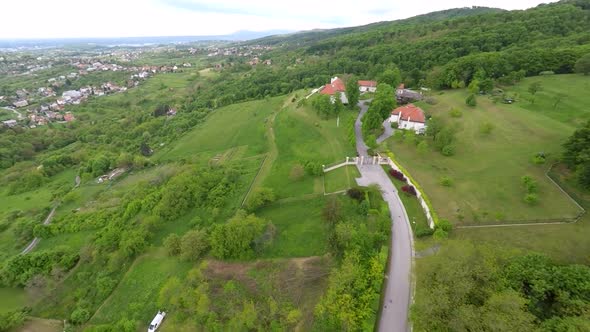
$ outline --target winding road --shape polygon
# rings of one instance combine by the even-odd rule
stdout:
[[[397,332],[403,332],[410,331],[409,316],[409,307],[411,302],[412,284],[411,280],[412,264],[414,253],[412,232],[407,214],[395,187],[383,169],[380,165],[357,165],[361,175],[356,182],[363,187],[375,183],[380,186],[383,198],[388,203],[392,225],[392,232],[388,265],[388,270],[385,277],[385,291],[382,311],[379,323],[378,331]],[[355,131],[358,156],[368,157],[367,148],[362,136],[362,124],[361,119],[369,107],[362,102],[358,104],[361,110],[355,124]]]

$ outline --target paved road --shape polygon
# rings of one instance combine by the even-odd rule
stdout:
[[[385,172],[380,165],[357,165],[361,174],[361,178],[357,179],[358,184],[364,186],[371,184],[378,184],[381,188],[383,197],[389,206],[392,222],[392,233],[389,258],[389,269],[386,273],[386,283],[384,301],[378,330],[385,332],[404,332],[410,330],[408,316],[411,297],[411,274],[413,255],[413,237],[407,214],[396,189]],[[357,149],[359,156],[367,156],[367,148],[363,141],[361,127],[361,117],[367,110],[367,106],[360,104],[361,111],[355,125]]]
[[[384,131],[382,135],[378,137],[376,141],[380,144],[388,138],[392,136],[394,132],[394,130],[391,126],[391,124],[389,121],[389,119],[386,119],[383,123]]]
[[[37,246],[40,241],[40,238],[36,237],[29,243],[29,244],[21,253],[22,255],[26,254],[31,251]],[[43,225],[48,225],[53,217],[57,206],[54,206],[46,218],[43,223]]]

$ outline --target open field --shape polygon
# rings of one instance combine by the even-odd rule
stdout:
[[[549,76],[533,77],[525,79],[519,84],[513,87],[507,87],[507,91],[515,93],[519,96],[517,105],[538,114],[544,115],[561,122],[576,126],[590,120],[590,110],[587,106],[590,99],[587,92],[590,91],[590,78],[582,75],[551,75]],[[531,96],[527,89],[532,82],[541,82],[541,90],[535,94],[534,103],[531,103]]]
[[[0,314],[11,311],[20,309],[27,305],[27,296],[26,292],[22,289],[18,288],[8,288],[0,287]]]
[[[262,253],[262,257],[267,258],[316,256],[325,254],[326,250],[326,228],[321,213],[325,201],[322,197],[305,200],[283,203],[276,203],[264,208],[258,215],[272,222],[275,226],[277,230],[277,234],[271,245]]]
[[[356,186],[355,179],[360,177],[360,174],[356,166],[344,166],[326,173],[324,173],[324,177],[325,193],[331,193],[349,189],[350,188]]]
[[[312,161],[327,164],[343,159],[347,156],[355,156],[354,148],[348,144],[346,133],[346,125],[348,120],[354,117],[355,113],[348,110],[343,111],[338,125],[335,118],[324,120],[317,116],[312,108],[308,106],[298,107],[292,105],[285,110],[279,113],[275,121],[274,129],[279,153],[276,161],[273,165],[272,169],[263,186],[273,188],[278,197],[291,197],[323,192],[321,178],[307,175],[295,182],[289,179],[292,168],[296,165],[301,165],[307,161]]]
[[[508,105],[493,102],[485,96],[478,97],[478,106],[472,109],[464,105],[466,93],[462,91],[448,91],[436,96],[437,105],[420,104],[428,112],[456,129],[456,152],[454,156],[446,157],[432,150],[420,155],[414,144],[390,138],[387,143],[398,159],[426,191],[439,215],[456,223],[469,222],[515,220],[559,219],[575,217],[578,212],[577,207],[544,176],[550,162],[558,157],[562,150],[561,145],[575,128],[543,114],[523,108],[525,102]],[[538,183],[539,204],[531,206],[524,202],[525,191],[520,181],[523,175],[531,175]],[[550,161],[543,165],[534,165],[531,160],[537,152],[544,152]],[[481,133],[480,125],[490,122],[494,128],[488,136]],[[451,107],[462,110],[462,117],[452,118],[449,114]],[[440,181],[443,176],[451,178],[453,183],[451,187],[441,186]],[[562,111],[575,113],[576,109]],[[564,92],[569,86],[562,86]]]
[[[149,252],[136,259],[136,260],[115,290],[110,298],[105,301],[102,306],[96,313],[89,323],[92,324],[98,324],[116,321],[122,318],[133,318],[148,323],[153,317],[154,313],[158,311],[157,303],[158,293],[161,286],[169,277],[174,276],[183,277],[186,272],[191,268],[191,264],[187,262],[183,262],[176,258],[168,257],[163,247]]]
[[[227,150],[239,147],[246,147],[240,150],[241,157],[252,156],[266,152],[267,146],[265,135],[264,124],[271,112],[278,109],[284,97],[276,97],[267,101],[263,100],[236,104],[218,109],[211,114],[205,122],[183,136],[171,147],[156,154],[155,159],[166,160],[180,159],[182,158],[189,159],[199,156],[207,159],[223,153]]]

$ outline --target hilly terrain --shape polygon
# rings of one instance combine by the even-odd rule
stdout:
[[[106,49],[90,56],[87,49],[61,53],[53,65],[28,73],[19,62],[44,60],[35,50],[3,54],[0,69],[21,68],[0,79],[2,95],[14,96],[43,88],[50,78],[71,73],[79,61],[123,63],[150,72],[145,80],[130,80],[128,71],[91,72],[55,90],[75,89],[110,81],[130,88],[65,106],[64,110],[76,119],[31,126],[29,108],[2,108],[1,118],[15,121],[0,127],[0,331],[144,331],[159,309],[168,312],[160,331],[376,331],[393,300],[384,296],[391,273],[392,222],[403,222],[383,197],[399,197],[410,231],[412,282],[409,324],[414,331],[585,331],[590,329],[590,216],[590,163],[587,158],[590,135],[590,0],[565,0],[521,11],[479,7],[452,9],[397,21],[340,29],[301,32],[234,44],[173,46],[124,50],[125,62]],[[423,133],[382,126],[396,106],[395,88],[401,84],[420,92],[423,99],[414,103],[424,111],[427,128]],[[325,169],[360,155],[359,140],[365,142],[365,154],[391,158],[383,166],[396,190],[356,185],[363,169],[354,163],[324,173]],[[346,106],[315,91],[336,76],[344,80],[351,103]],[[358,96],[357,80],[377,80],[376,92]],[[39,107],[46,101],[31,99],[31,107]]]

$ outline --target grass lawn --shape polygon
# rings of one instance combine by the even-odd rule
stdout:
[[[89,323],[96,324],[115,322],[122,318],[130,318],[139,320],[148,324],[158,310],[157,303],[158,293],[163,283],[171,276],[177,276],[182,279],[184,274],[192,267],[190,263],[180,261],[178,258],[168,257],[163,247],[150,251],[136,259],[134,263],[126,274],[121,282],[113,292],[112,296],[104,302],[102,306],[96,313]]]
[[[23,289],[19,288],[6,288],[2,287],[0,290],[0,314],[11,311],[20,309],[27,305],[27,294]]]
[[[517,94],[517,105],[538,114],[544,115],[561,122],[576,126],[578,126],[590,120],[590,108],[588,108],[590,97],[588,93],[590,90],[590,77],[581,75],[550,75],[552,76],[531,77],[524,80],[519,84],[513,87],[508,87],[506,90]],[[534,103],[531,103],[531,96],[527,88],[534,82],[541,82],[541,90],[536,93],[534,99]]]
[[[308,106],[298,107],[292,104],[277,115],[274,128],[278,150],[278,157],[263,185],[274,189],[277,196],[283,198],[323,192],[321,178],[307,175],[300,181],[290,181],[289,176],[293,167],[306,161],[314,161],[323,164],[328,164],[340,160],[344,160],[346,156],[356,156],[354,149],[347,141],[347,122],[355,116],[354,112],[348,110],[341,112],[339,124],[335,118],[325,120],[318,117],[313,109]]]
[[[259,216],[272,222],[275,226],[277,230],[277,234],[272,244],[261,255],[262,258],[295,257],[302,257],[322,255],[326,253],[326,231],[321,214],[325,201],[322,196],[321,198],[316,198],[285,203],[279,202],[264,208],[256,213]]]
[[[355,179],[360,177],[360,174],[356,166],[345,166],[331,171],[327,173],[324,173],[324,177],[325,193],[331,193],[339,191],[346,190],[356,185]]]
[[[532,163],[531,159],[537,152],[544,151],[552,161],[559,156],[562,150],[561,145],[575,128],[546,115],[526,109],[519,102],[511,105],[495,104],[485,96],[478,97],[478,106],[474,108],[466,107],[464,101],[467,92],[462,91],[448,91],[436,96],[438,103],[433,106],[425,104],[421,105],[431,114],[457,129],[456,152],[454,156],[446,157],[435,151],[429,151],[423,154],[418,153],[414,144],[390,138],[387,143],[398,159],[426,191],[439,215],[456,223],[466,222],[514,220],[555,219],[574,217],[578,212],[577,207],[550,182],[544,174],[549,164],[539,166]],[[539,202],[533,206],[527,205],[523,200],[525,193],[520,180],[523,175],[530,175],[538,182]],[[481,134],[479,127],[484,123],[494,124],[494,130],[488,136]],[[440,185],[440,180],[443,175],[452,178],[453,184],[450,188]],[[454,107],[462,110],[463,114],[461,118],[452,118],[449,114],[449,110]],[[563,91],[569,89],[569,85],[563,85]],[[590,94],[585,102],[590,103]]]
[[[173,147],[159,151],[153,158],[157,160],[167,160],[190,159],[200,155],[208,159],[229,149],[244,146],[248,148],[242,152],[243,157],[265,153],[268,147],[265,130],[265,124],[271,112],[278,109],[284,97],[276,97],[268,100],[261,100],[236,104],[221,108],[215,111],[201,124],[180,138]]]
[[[410,223],[415,235],[416,230],[421,229],[429,229],[428,221],[420,204],[417,198],[409,195],[403,192],[401,188],[406,184],[392,177],[389,173],[390,167],[383,164],[383,168],[394,185],[398,191],[398,194],[403,204],[407,214],[411,222]]]

